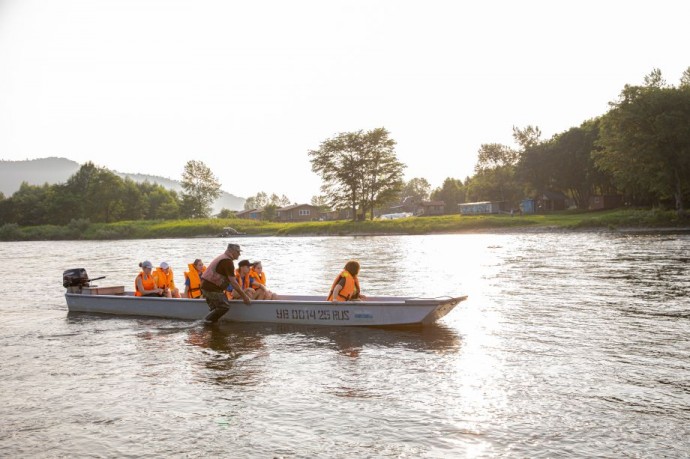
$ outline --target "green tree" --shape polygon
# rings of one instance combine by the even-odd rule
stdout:
[[[122,197],[122,201],[124,208],[122,216],[123,220],[140,220],[148,217],[150,209],[146,197],[146,189],[150,187],[148,182],[144,182],[147,184],[139,184],[128,178],[126,178],[123,184]]]
[[[285,194],[281,195],[276,204],[280,207],[284,207],[288,206],[292,204],[291,200],[285,195],[283,195]]]
[[[554,166],[552,174],[555,188],[565,191],[572,197],[577,207],[583,209],[588,208],[590,196],[595,192],[606,193],[613,191],[610,174],[603,172],[595,165],[593,156],[599,136],[599,119],[584,122],[580,127],[572,128],[565,132],[554,137],[551,150],[554,157],[551,162]]]
[[[312,171],[320,175],[322,180],[321,190],[328,200],[332,208],[338,209],[348,207],[352,209],[353,220],[356,219],[357,209],[361,202],[361,171],[364,167],[362,139],[362,131],[351,133],[342,133],[333,138],[323,141],[318,149],[309,151],[310,160],[312,167]]]
[[[175,219],[179,215],[180,207],[177,197],[177,193],[174,191],[166,189],[160,185],[156,185],[147,196],[149,211],[148,218],[153,219],[163,219],[161,220]]]
[[[685,88],[690,87],[690,67],[688,67],[683,73],[680,80],[680,84],[679,87],[681,88]]]
[[[263,211],[261,215],[262,220],[270,221],[274,221],[276,217],[279,206],[275,204],[271,203],[263,207]]]
[[[75,218],[89,218],[88,214],[90,197],[90,191],[93,187],[92,182],[96,180],[95,177],[98,172],[98,168],[91,162],[87,162],[81,166],[79,170],[68,179],[65,186],[64,192],[71,195],[71,200],[74,205],[73,211]]]
[[[466,196],[469,201],[503,201],[514,204],[519,200],[522,194],[521,186],[515,177],[516,164],[518,159],[518,152],[504,145],[492,143],[493,144],[482,144],[478,152],[478,161],[475,167],[475,174],[468,182],[466,186]]]
[[[540,191],[551,189],[555,186],[553,176],[553,171],[558,166],[553,160],[555,156],[551,154],[552,150],[552,146],[551,142],[543,142],[531,146],[525,149],[521,152],[519,161],[516,167],[516,180],[522,184],[523,190],[526,195],[532,195],[536,194]]]
[[[503,201],[513,205],[519,201],[522,196],[521,185],[515,178],[515,168],[511,166],[500,166],[495,168],[481,169],[473,176],[469,180],[466,186],[466,197],[469,202],[486,201]]]
[[[16,219],[14,216],[14,210],[12,201],[8,197],[7,199],[1,191],[0,194],[0,226],[12,223],[16,224]]]
[[[248,197],[245,201],[244,206],[244,210],[263,209],[269,202],[267,193],[261,191],[254,196]]]
[[[601,150],[595,154],[595,161],[600,168],[611,173],[618,185],[629,193],[639,191],[652,193],[659,201],[669,200],[675,203],[675,208],[679,214],[684,211],[685,201],[690,191],[690,86],[669,87],[662,83],[660,72],[656,70],[645,79],[647,86],[625,86],[618,101],[612,104],[612,108],[602,119],[600,139]]]
[[[587,208],[589,203],[589,196],[596,191],[603,192],[610,192],[612,187],[610,176],[599,169],[595,164],[592,156],[599,134],[599,120],[591,120],[585,122],[580,126],[556,135],[550,140],[531,144],[521,153],[517,168],[516,178],[524,184],[524,190],[529,194],[551,189],[564,191],[572,197],[578,208]]]
[[[413,178],[406,182],[405,182],[400,193],[400,203],[407,202],[411,204],[416,204],[423,201],[427,201],[429,198],[431,186],[425,178]]]
[[[120,220],[125,211],[125,207],[122,198],[125,187],[123,179],[107,169],[97,167],[91,162],[87,162],[72,176],[68,179],[64,191],[73,196],[66,201],[73,202],[77,211],[74,218],[87,218],[94,222],[111,222]]]
[[[661,70],[655,67],[650,74],[644,77],[644,86],[651,88],[661,89],[662,88],[668,87],[667,81],[663,78]]]
[[[330,208],[328,204],[328,201],[326,197],[322,195],[314,195],[316,196],[312,196],[310,204],[319,208],[320,212],[326,212],[330,210]]]
[[[46,223],[44,217],[48,209],[47,205],[48,201],[49,187],[47,184],[42,186],[34,186],[30,185],[26,182],[22,182],[19,190],[14,193],[11,198],[17,223],[22,226],[27,226],[38,225]]]
[[[191,160],[186,163],[182,177],[182,210],[187,217],[196,218],[207,218],[211,216],[213,202],[221,195],[221,185],[210,169],[201,161]]]
[[[351,207],[354,220],[360,210],[363,217],[368,211],[373,220],[375,207],[393,201],[402,188],[402,174],[405,166],[398,161],[394,151],[395,141],[389,138],[389,132],[384,128],[378,128],[367,132],[362,131],[342,133],[333,138],[323,141],[318,149],[309,151],[313,171],[321,176],[322,182],[321,189],[333,208]]]
[[[534,146],[540,143],[541,131],[538,126],[533,126],[529,125],[521,129],[517,127],[513,126],[513,137],[516,142],[521,148],[523,150]]]
[[[121,220],[125,207],[122,199],[124,190],[124,183],[123,179],[107,169],[100,169],[100,167],[94,177],[95,180],[91,183],[89,198],[86,203],[86,217],[94,222],[103,222],[108,223]]]
[[[519,152],[505,145],[494,143],[489,144],[482,144],[478,152],[478,160],[475,169],[476,171],[481,170],[493,169],[498,167],[509,166],[515,166],[519,157]]]
[[[244,210],[263,209],[270,205],[275,206],[276,209],[282,207],[288,206],[292,203],[286,195],[279,196],[275,193],[273,193],[269,196],[266,192],[260,191],[254,196],[247,198],[244,205]]]
[[[226,219],[235,218],[237,212],[226,208],[222,208],[218,214],[218,218],[222,219]]]
[[[458,209],[458,204],[465,202],[465,198],[466,192],[464,184],[461,180],[448,177],[444,181],[441,187],[434,190],[431,194],[431,199],[443,201],[445,204],[446,213],[457,213]]]

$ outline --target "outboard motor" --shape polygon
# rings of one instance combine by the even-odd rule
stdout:
[[[83,268],[78,268],[74,269],[69,269],[63,272],[63,287],[67,288],[74,287],[82,288],[83,287],[90,287],[89,280],[86,270]]]
[[[90,285],[90,281],[103,279],[107,276],[96,277],[98,278],[89,279],[86,270],[83,268],[76,268],[74,269],[69,269],[63,272],[63,285],[67,290],[68,293],[82,293],[82,288],[87,287],[96,287]]]

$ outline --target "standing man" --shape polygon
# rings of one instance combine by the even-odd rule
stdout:
[[[251,303],[249,296],[242,290],[235,277],[235,269],[233,261],[238,259],[241,252],[238,244],[229,243],[225,252],[214,259],[208,266],[202,275],[201,290],[208,304],[210,311],[205,320],[212,323],[217,321],[228,311],[231,304],[227,299],[224,293],[228,285],[232,285],[233,289],[238,292],[247,306]]]

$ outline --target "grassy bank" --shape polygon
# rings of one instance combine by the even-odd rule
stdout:
[[[539,215],[512,216],[502,215],[416,217],[394,220],[381,220],[357,222],[346,221],[289,223],[262,222],[240,219],[209,219],[162,221],[134,221],[105,224],[85,221],[74,221],[66,226],[47,225],[27,227],[7,224],[0,227],[0,240],[7,241],[36,240],[95,240],[203,237],[219,235],[224,227],[231,227],[250,236],[345,235],[421,234],[515,230],[578,230],[589,229],[682,228],[690,227],[690,216],[680,217],[673,211],[627,209],[598,212],[564,212]]]

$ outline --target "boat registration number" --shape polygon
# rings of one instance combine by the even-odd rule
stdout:
[[[292,309],[276,309],[276,318],[283,320],[321,320],[325,321],[338,320],[350,320],[350,310],[314,310]]]

